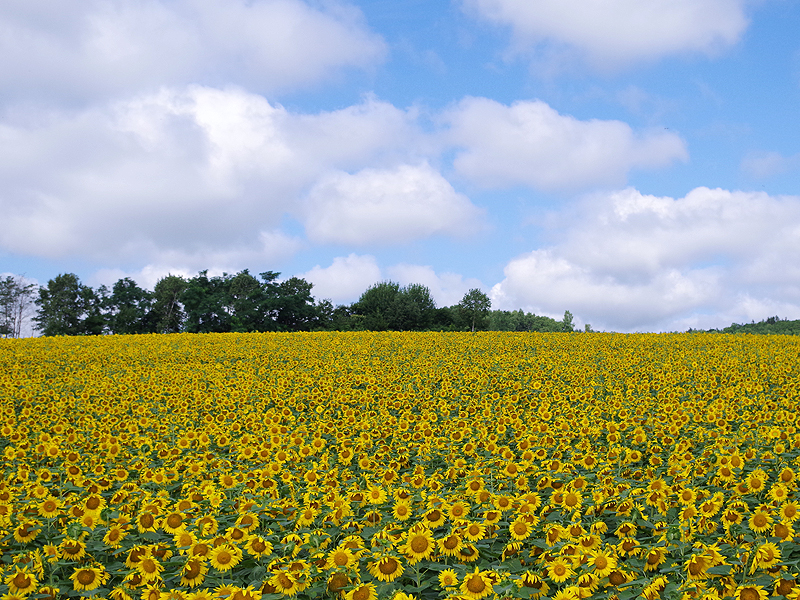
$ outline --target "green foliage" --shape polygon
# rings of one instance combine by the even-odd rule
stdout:
[[[106,311],[106,321],[109,332],[115,334],[130,334],[156,332],[155,315],[152,311],[154,294],[139,287],[137,283],[131,279],[126,277],[117,281],[112,288],[111,295],[105,299],[104,307]]]
[[[394,281],[379,282],[367,289],[352,307],[351,320],[354,329],[377,331],[391,330],[396,331],[422,331],[432,328],[435,324],[437,309],[429,289],[420,283],[402,287]]]
[[[777,316],[773,316],[761,321],[744,324],[733,323],[729,326],[722,329],[715,329],[701,330],[689,329],[686,333],[718,333],[741,334],[780,335],[800,335],[800,320],[794,320],[782,319]]]
[[[558,332],[563,330],[563,324],[555,319],[545,316],[536,315],[532,313],[526,313],[521,310],[513,311],[506,311],[496,310],[490,312],[489,321],[489,330],[494,331],[537,332]]]
[[[391,281],[379,282],[369,287],[354,304],[336,306],[328,299],[313,301],[311,283],[297,276],[279,282],[279,273],[270,271],[260,273],[258,279],[246,269],[233,275],[227,273],[209,277],[207,269],[188,279],[170,274],[158,281],[151,293],[129,278],[119,279],[109,292],[103,285],[96,291],[80,283],[74,274],[61,274],[40,290],[39,311],[35,319],[44,335],[119,334],[190,332],[194,333],[292,331],[474,331],[478,330],[548,332],[574,330],[572,314],[567,310],[562,321],[519,311],[492,311],[490,298],[479,289],[470,289],[456,306],[437,307],[429,288],[421,284],[402,285]],[[0,335],[5,330],[0,321]]]
[[[187,286],[186,280],[182,277],[170,274],[158,281],[155,286],[153,293],[152,318],[155,323],[155,331],[159,333],[176,333],[182,330],[184,315],[183,309],[180,299]]]
[[[104,321],[102,310],[102,300],[91,287],[83,285],[74,273],[60,274],[54,279],[49,280],[47,286],[39,288],[39,296],[35,301],[39,309],[34,319],[38,328],[44,336],[69,335],[97,335],[103,333]]]
[[[487,295],[476,287],[468,291],[462,299],[458,306],[462,321],[466,322],[472,332],[487,329],[489,322],[489,314],[491,307],[491,301]]]

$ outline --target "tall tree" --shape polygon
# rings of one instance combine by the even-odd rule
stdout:
[[[196,276],[188,280],[186,287],[181,297],[186,313],[185,330],[192,333],[227,332],[232,331],[232,316],[233,312],[232,299],[230,295],[230,281],[233,277],[225,273],[221,276],[208,277],[207,270],[202,270]]]
[[[567,309],[564,314],[563,319],[561,323],[562,331],[569,332],[574,331],[573,314]]]
[[[383,331],[389,329],[392,324],[392,315],[397,297],[400,293],[400,284],[390,281],[385,281],[370,286],[353,306],[353,313],[360,316],[360,324],[363,329],[374,331]]]
[[[488,318],[491,307],[491,302],[488,296],[479,289],[473,288],[468,291],[459,303],[458,307],[463,319],[473,332],[477,329],[485,329],[488,325]]]
[[[132,279],[127,277],[117,281],[113,286],[111,293],[106,302],[107,313],[106,318],[109,331],[115,334],[132,334],[149,333],[155,331],[154,315],[152,311],[153,294],[142,288]]]
[[[21,337],[23,325],[31,315],[37,286],[32,283],[27,283],[22,275],[10,276],[0,279],[0,334],[4,337],[17,338]]]
[[[186,280],[181,276],[169,274],[158,281],[155,286],[153,292],[152,319],[155,324],[155,332],[160,333],[176,333],[182,331],[185,318],[185,313],[181,301],[181,297],[187,286]]]
[[[418,331],[430,328],[436,315],[436,306],[428,287],[421,284],[410,284],[402,288],[395,297],[390,311],[389,328],[400,331]]]
[[[263,331],[270,331],[275,329],[273,299],[277,273],[267,272],[260,274],[262,281],[253,276],[245,269],[231,278],[228,282],[229,306],[231,313],[231,330],[238,332]]]
[[[38,306],[38,311],[33,320],[44,336],[66,335],[96,335],[102,333],[104,324],[101,308],[101,300],[91,287],[82,284],[74,273],[59,274],[56,278],[49,280],[47,286],[39,288],[39,296],[35,302]]]
[[[280,330],[287,331],[309,331],[314,324],[317,314],[315,310],[313,298],[311,294],[313,284],[301,278],[293,277],[280,283],[278,287],[277,312],[276,321]]]

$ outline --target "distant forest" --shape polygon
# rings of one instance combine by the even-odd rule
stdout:
[[[0,337],[17,338],[22,336],[23,323],[33,323],[38,334],[48,336],[195,332],[310,331],[482,331],[537,332],[576,332],[572,314],[567,310],[561,320],[522,311],[492,310],[490,298],[479,289],[469,290],[459,303],[451,306],[437,307],[429,289],[421,284],[402,285],[391,281],[377,283],[365,290],[355,303],[335,305],[328,299],[314,299],[311,294],[313,284],[297,276],[279,281],[279,273],[270,271],[254,276],[246,271],[209,277],[206,270],[189,279],[171,274],[158,281],[152,291],[142,288],[131,278],[121,278],[110,288],[102,285],[95,289],[82,283],[74,273],[59,274],[42,287],[29,283],[21,276],[0,277]],[[800,335],[800,320],[788,320],[774,316],[757,323],[733,324],[722,329],[689,329],[687,333]],[[580,332],[594,332],[587,323]]]
[[[159,280],[152,291],[145,289],[129,278],[122,278],[111,286],[89,287],[73,273],[60,274],[42,286],[29,285],[21,276],[0,279],[0,336],[20,338],[21,322],[28,320],[33,322],[38,333],[45,336],[168,333],[315,331],[515,331],[574,332],[572,313],[565,311],[562,321],[521,311],[492,311],[490,297],[478,289],[471,289],[453,306],[437,307],[428,287],[421,284],[401,285],[392,281],[383,281],[370,286],[355,303],[335,305],[328,299],[314,299],[311,294],[313,284],[300,277],[279,280],[279,273],[270,271],[255,276],[246,271],[210,277],[205,270],[190,279],[171,274]]]
[[[773,316],[762,321],[743,324],[734,323],[727,327],[720,329],[709,329],[705,330],[697,329],[689,329],[687,333],[712,333],[745,334],[780,335],[800,335],[800,320],[794,320],[782,319],[777,316]]]

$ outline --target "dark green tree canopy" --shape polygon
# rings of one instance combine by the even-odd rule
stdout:
[[[76,274],[68,273],[59,275],[55,278],[48,281],[47,286],[39,288],[39,298],[35,300],[39,310],[34,320],[44,336],[69,335],[97,335],[103,332],[104,322],[101,299],[92,288],[81,283]]]
[[[154,294],[143,289],[133,280],[127,277],[117,281],[113,286],[110,295],[105,302],[107,326],[110,333],[115,334],[132,334],[156,331],[156,325],[152,308]]]
[[[488,325],[489,312],[491,308],[491,301],[489,297],[479,289],[473,288],[468,291],[462,299],[458,306],[463,319],[468,325],[473,333],[477,329],[486,329]]]

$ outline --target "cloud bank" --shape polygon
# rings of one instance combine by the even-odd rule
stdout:
[[[353,6],[335,2],[312,6],[300,0],[144,0],[88,0],[75,5],[57,4],[43,0],[7,0],[0,7],[0,99],[13,100],[60,98],[77,103],[124,96],[160,87],[198,83],[214,86],[236,84],[261,93],[275,93],[311,86],[335,77],[342,69],[372,67],[383,60],[387,50],[381,37],[369,30],[360,11]]]
[[[656,0],[645,2],[634,0],[607,0],[603,2],[576,0],[463,0],[467,11],[493,23],[510,27],[517,49],[543,46],[550,55],[563,55],[585,61],[595,68],[612,69],[673,55],[694,52],[712,54],[737,42],[748,25],[743,0]]]
[[[645,195],[634,189],[591,196],[585,200],[577,217],[571,212],[557,243],[520,256],[507,263],[504,279],[493,287],[492,294],[496,306],[510,309],[521,307],[538,313],[558,315],[566,308],[593,325],[614,330],[684,330],[690,327],[726,326],[730,323],[762,319],[768,313],[800,319],[800,245],[800,197],[773,197],[763,193],[731,191],[701,187],[678,199]]]

